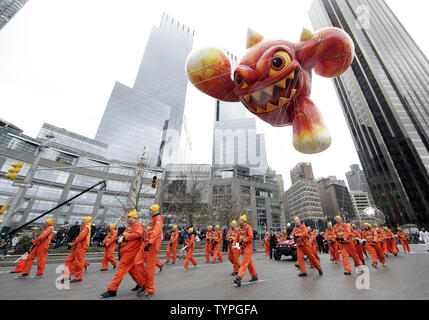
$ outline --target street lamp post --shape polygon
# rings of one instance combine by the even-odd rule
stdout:
[[[21,206],[26,192],[29,187],[31,187],[31,182],[36,172],[38,164],[43,154],[44,150],[48,148],[49,140],[47,141],[43,141],[38,147],[38,153],[35,159],[22,183],[9,208],[9,213],[5,220],[4,225],[2,229],[2,234],[8,233],[10,229],[12,224],[12,220],[14,216]],[[46,135],[46,139],[51,139],[56,136],[50,135]]]

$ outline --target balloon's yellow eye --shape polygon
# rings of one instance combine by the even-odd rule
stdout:
[[[269,76],[273,76],[285,70],[290,63],[291,59],[288,53],[284,51],[279,51],[274,54],[272,60],[272,66],[269,72]]]

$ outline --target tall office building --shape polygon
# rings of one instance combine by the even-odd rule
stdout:
[[[294,184],[300,180],[303,179],[310,179],[314,180],[314,177],[311,163],[299,163],[291,170],[290,175],[291,179],[291,183]]]
[[[194,31],[164,13],[159,27],[153,26],[133,88],[128,87],[117,82],[115,85],[97,132],[95,139],[108,144],[109,157],[120,160],[137,163],[142,155],[144,146],[147,146],[147,164],[152,165],[165,166],[166,163],[175,163],[180,153],[180,147],[189,140],[181,138],[183,125],[185,101],[187,88],[187,78],[184,67],[186,58],[191,50],[193,43]]]
[[[347,182],[349,187],[350,191],[363,192],[367,194],[367,196],[370,205],[374,205],[374,203],[364,172],[360,168],[358,164],[354,164],[350,167],[351,171],[347,172],[346,175]]]
[[[247,118],[248,112],[241,103],[233,103],[216,100],[214,129],[213,134],[213,141],[212,164],[213,168],[230,167],[236,165],[248,167],[255,173],[265,173],[268,168],[264,134],[257,134],[256,129],[256,121],[252,118]],[[224,50],[227,55],[230,59],[232,70],[238,65],[238,57],[228,51]]]
[[[343,75],[333,80],[361,163],[376,205],[386,214],[387,223],[391,226],[409,224],[417,224],[429,227],[429,151],[429,61],[387,5],[383,0],[315,0],[312,4],[309,13],[315,29],[331,26],[341,28],[350,35],[355,45],[355,58],[350,69]]]
[[[0,0],[0,31],[10,20],[28,1],[29,0]]]

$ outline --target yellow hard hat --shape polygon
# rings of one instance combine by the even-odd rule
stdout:
[[[87,216],[82,219],[88,223],[92,220],[92,217],[91,216]]]
[[[308,230],[311,231],[311,227],[307,227]]]
[[[116,227],[116,225],[115,224],[111,224],[108,226],[112,229],[115,229]]]
[[[244,220],[243,221],[247,222],[247,216],[248,215],[244,214],[238,219]]]
[[[340,217],[339,215],[335,217],[335,220],[339,220],[342,221],[341,215]]]
[[[267,235],[270,233],[267,231],[266,234]]]
[[[151,206],[150,209],[151,210],[155,212],[156,213],[158,213],[160,208],[159,205],[155,204]]]
[[[188,229],[190,233],[191,231],[191,234],[194,230],[193,227],[192,227]]]
[[[287,229],[285,228],[284,227],[283,232],[287,232]]]
[[[376,223],[373,224],[375,225],[373,226],[378,227],[378,224]]]
[[[45,222],[50,225],[52,225],[55,220],[55,218],[50,218],[52,219],[47,219]]]
[[[217,227],[215,228],[220,229],[220,226],[218,225],[215,226]]]
[[[296,216],[294,219],[294,221],[300,221],[300,218]]]
[[[138,219],[138,217],[136,209],[131,210],[128,214],[128,217],[132,217],[133,218]]]
[[[207,227],[210,229],[212,229],[212,226],[210,225]]]
[[[3,222],[3,220],[0,220],[0,224],[4,223]]]
[[[332,227],[332,222],[330,220],[328,223],[329,224],[327,225]]]
[[[402,230],[399,226],[397,229],[398,230]]]
[[[356,225],[354,224],[350,225],[353,227],[356,227]]]
[[[230,224],[233,224],[235,227],[237,224],[236,220],[234,220],[230,222],[232,223]]]
[[[324,232],[320,232],[321,236],[322,235],[326,234]]]
[[[174,224],[173,229],[177,229],[177,225],[175,225]]]
[[[367,223],[364,223],[365,226],[369,226],[371,228],[372,227],[371,224]]]

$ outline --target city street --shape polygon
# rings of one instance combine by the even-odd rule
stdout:
[[[371,260],[367,258],[367,264],[370,268],[369,281],[370,290],[358,289],[355,282],[361,275],[355,273],[351,276],[345,276],[343,266],[330,262],[328,253],[320,255],[324,276],[320,277],[317,271],[309,268],[308,261],[306,263],[308,278],[300,278],[293,262],[284,257],[281,261],[270,260],[263,252],[252,256],[259,275],[259,281],[252,283],[246,283],[250,277],[247,272],[240,288],[233,284],[232,266],[224,254],[224,263],[206,264],[203,257],[196,257],[201,266],[196,270],[192,266],[186,271],[182,270],[184,260],[180,260],[174,265],[166,265],[160,274],[157,269],[155,277],[156,293],[149,300],[289,300],[301,299],[316,300],[322,299],[335,300],[343,299],[350,300],[402,300],[429,299],[429,254],[423,245],[411,245],[411,254],[400,253],[397,257],[389,256],[386,267],[379,266],[377,270],[370,266]],[[70,284],[70,289],[57,289],[56,280],[61,274],[54,273],[58,265],[47,264],[44,278],[13,279],[17,274],[6,273],[14,268],[0,268],[0,299],[9,300],[22,299],[51,300],[86,300],[101,299],[99,294],[105,291],[114,274],[110,266],[109,272],[99,272],[100,263],[92,263],[84,276],[83,282]],[[124,279],[118,291],[118,295],[109,300],[140,299],[130,290],[135,284],[128,274]],[[33,266],[31,276],[37,267]],[[159,256],[163,262],[164,257]]]

